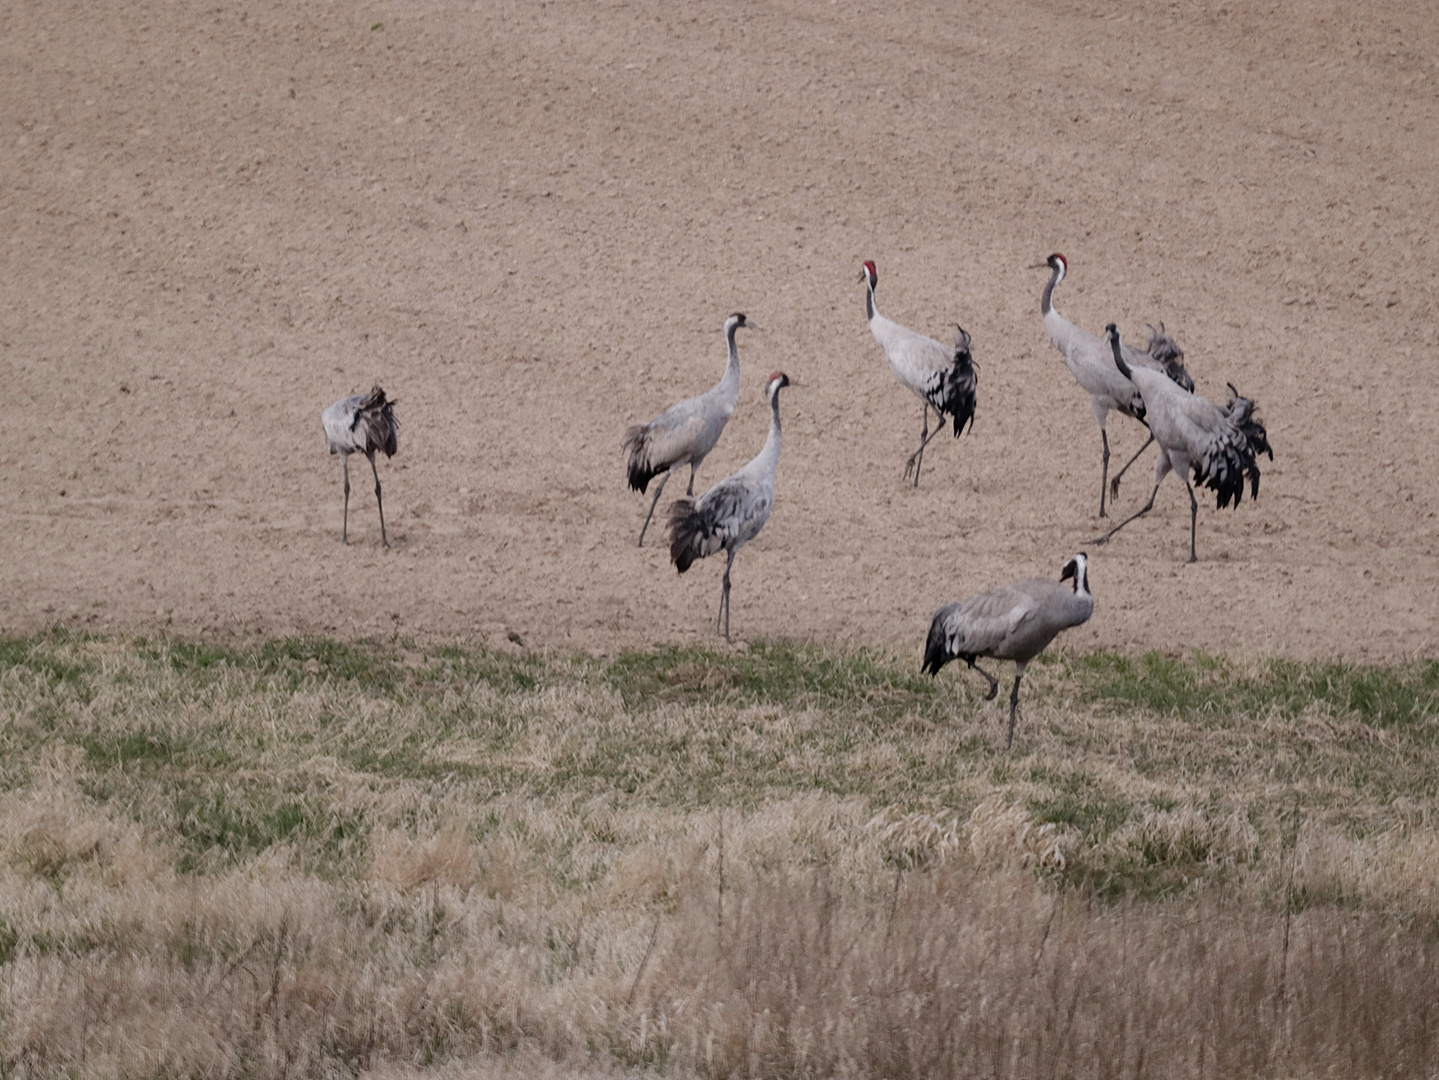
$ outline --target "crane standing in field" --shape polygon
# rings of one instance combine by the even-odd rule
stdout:
[[[1253,416],[1257,405],[1250,399],[1241,397],[1230,383],[1231,399],[1223,408],[1176,385],[1158,372],[1128,365],[1117,327],[1111,322],[1105,328],[1115,369],[1138,388],[1143,397],[1149,426],[1160,447],[1153,490],[1146,505],[1093,542],[1103,544],[1128,523],[1152,510],[1160,483],[1172,468],[1185,483],[1191,502],[1191,562],[1196,562],[1197,500],[1188,474],[1192,467],[1194,481],[1217,492],[1217,508],[1223,509],[1232,501],[1237,510],[1247,479],[1253,498],[1257,498],[1260,476],[1256,457],[1263,452],[1273,458],[1265,427]]]
[[[1144,401],[1134,385],[1116,375],[1105,341],[1071,323],[1053,307],[1052,293],[1067,273],[1067,259],[1056,252],[1037,268],[1047,266],[1053,272],[1042,293],[1041,308],[1044,325],[1052,344],[1064,356],[1066,364],[1080,386],[1090,395],[1093,412],[1100,429],[1103,443],[1103,465],[1099,517],[1106,517],[1106,493],[1116,494],[1119,480],[1128,464],[1116,475],[1112,492],[1108,480],[1110,449],[1107,433],[1107,415],[1113,410],[1145,422]],[[1152,329],[1148,353],[1125,347],[1125,360],[1132,367],[1159,370],[1178,385],[1192,391],[1193,381],[1183,364],[1183,353],[1167,334]],[[1149,445],[1148,440],[1139,452]]]
[[[384,521],[381,488],[375,460],[376,451],[382,451],[390,458],[397,452],[397,433],[399,424],[393,410],[395,402],[387,398],[384,390],[376,384],[368,394],[355,395],[334,403],[323,411],[321,421],[327,437],[329,452],[342,456],[344,483],[344,523],[342,529],[342,542],[347,544],[348,505],[350,490],[348,455],[358,452],[365,454],[369,460],[375,480],[375,491],[382,530],[382,544],[389,547]]]
[[[773,505],[776,470],[782,446],[778,391],[791,384],[785,373],[775,373],[769,378],[766,391],[771,409],[771,420],[767,438],[759,454],[738,471],[707,490],[696,500],[681,498],[669,510],[671,559],[681,575],[697,560],[721,550],[728,552],[716,629],[729,641],[731,569],[738,550],[759,533],[767,521]]]
[[[755,328],[742,312],[729,315],[724,327],[728,349],[728,362],[720,382],[707,393],[678,402],[647,424],[632,425],[625,433],[622,446],[628,454],[628,481],[632,489],[644,493],[653,477],[662,473],[638,541],[640,547],[663,488],[674,469],[688,463],[691,469],[687,494],[693,497],[695,471],[716,444],[737,404],[740,384],[740,368],[735,335],[739,328]]]
[[[953,433],[958,438],[967,423],[972,427],[977,400],[977,368],[970,351],[971,337],[962,327],[957,327],[954,347],[950,349],[935,340],[908,329],[884,317],[876,309],[877,268],[873,261],[864,261],[860,278],[866,285],[866,314],[872,334],[880,346],[895,377],[918,396],[923,404],[923,423],[920,448],[907,460],[904,477],[913,473],[915,486],[919,482],[923,452],[931,438],[928,426],[929,410],[934,408],[937,418],[936,436],[942,431],[946,413],[953,418]]]
[[[997,695],[999,681],[974,663],[979,656],[1015,661],[1016,668],[1010,703],[1007,749],[1012,744],[1020,683],[1027,665],[1062,631],[1086,622],[1092,615],[1094,603],[1087,581],[1087,556],[1080,552],[1067,561],[1058,580],[1036,576],[990,590],[962,602],[944,605],[934,614],[929,631],[922,670],[934,676],[947,662],[960,658],[989,681],[988,701]],[[1072,590],[1062,584],[1073,578]]]

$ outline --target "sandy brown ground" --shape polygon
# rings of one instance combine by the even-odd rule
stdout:
[[[735,563],[734,633],[918,650],[936,605],[1090,552],[1097,613],[1070,646],[1388,659],[1435,655],[1439,589],[1439,414],[1435,386],[1439,23],[1424,4],[1079,2],[673,4],[663,0],[99,5],[23,0],[0,8],[0,355],[7,411],[1,460],[0,629],[10,634],[62,623],[116,630],[462,637],[586,650],[713,641],[721,561],[676,576],[660,543],[634,548],[646,501],[625,486],[621,431],[720,377],[723,317],[741,309],[766,329],[742,340],[742,404],[699,478],[706,487],[749,459],[764,439],[763,377],[779,368],[791,374],[775,515]],[[1087,401],[1044,336],[1037,307],[1046,272],[1027,268],[1057,249],[1072,261],[1057,306],[1092,331],[1115,319],[1132,339],[1161,319],[1183,344],[1201,392],[1223,399],[1226,380],[1258,400],[1275,450],[1256,504],[1200,511],[1199,565],[1187,566],[1188,499],[1171,476],[1152,515],[1097,549],[1100,440]],[[919,432],[919,402],[893,380],[865,324],[858,264],[876,259],[885,314],[939,338],[964,323],[982,370],[974,433],[933,443],[918,491],[900,479]],[[381,468],[393,549],[381,550],[367,465],[358,461],[349,548],[340,546],[340,462],[325,455],[320,409],[379,380],[400,403],[401,453]],[[1126,479],[1120,508],[1140,506],[1152,476],[1149,458]],[[1117,465],[1143,441],[1137,424],[1111,418]]]

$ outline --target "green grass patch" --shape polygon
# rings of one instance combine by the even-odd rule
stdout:
[[[497,653],[471,646],[286,639],[242,645],[54,633],[0,641],[0,795],[22,795],[42,778],[60,776],[107,815],[136,824],[169,850],[180,873],[205,875],[283,849],[314,872],[343,879],[362,871],[376,829],[423,830],[427,805],[466,806],[474,844],[499,842],[518,803],[538,805],[579,823],[545,842],[526,834],[558,888],[586,889],[605,873],[603,865],[573,858],[577,842],[622,845],[623,830],[585,808],[604,804],[684,816],[728,807],[748,814],[776,801],[817,796],[963,821],[979,802],[998,792],[1052,831],[1065,856],[1062,878],[1106,896],[1151,896],[1248,872],[1262,849],[1273,862],[1303,822],[1343,845],[1391,845],[1435,819],[1438,761],[1439,663],[1391,667],[1109,654],[1043,656],[1025,680],[1014,751],[1003,751],[1005,701],[984,702],[981,683],[961,671],[923,677],[912,656],[759,640],[746,650],[656,649],[606,659]],[[16,859],[59,888],[83,854],[67,845],[20,845]]]

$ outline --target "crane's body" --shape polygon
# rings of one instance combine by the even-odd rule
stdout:
[[[865,261],[861,276],[866,286],[866,315],[873,337],[883,350],[887,362],[896,379],[919,397],[923,404],[923,423],[920,447],[906,464],[905,478],[912,472],[917,487],[925,447],[932,437],[929,432],[929,410],[934,409],[937,421],[936,436],[943,430],[946,414],[953,419],[953,434],[958,438],[967,424],[972,426],[977,400],[977,371],[970,351],[971,337],[962,327],[957,327],[954,347],[949,347],[890,320],[878,312],[875,302],[878,272],[873,261]]]
[[[696,500],[685,498],[677,501],[670,509],[670,544],[671,558],[679,573],[684,574],[695,561],[722,550],[728,554],[716,631],[723,620],[723,637],[729,638],[730,573],[737,551],[759,533],[769,518],[773,506],[776,470],[782,447],[782,436],[778,401],[779,389],[789,385],[788,376],[776,372],[767,383],[767,395],[771,409],[771,422],[765,443],[759,454],[735,473],[711,487]]]
[[[1095,605],[1087,582],[1087,557],[1081,553],[1068,560],[1058,581],[1038,576],[983,592],[963,602],[947,604],[936,611],[931,622],[922,670],[934,676],[950,660],[961,659],[990,682],[986,700],[996,697],[999,682],[974,662],[981,657],[1013,661],[1017,668],[1011,696],[1007,745],[1012,745],[1020,682],[1027,666],[1060,632],[1088,621]],[[1062,583],[1073,578],[1073,589]]]
[[[382,451],[390,458],[397,452],[398,421],[393,410],[395,402],[387,398],[384,390],[376,384],[369,393],[348,397],[329,406],[322,413],[321,420],[331,455],[338,454],[342,457],[344,481],[344,522],[342,528],[342,542],[347,543],[348,504],[350,491],[348,456],[352,453],[362,453],[369,459],[375,479],[375,491],[382,529],[382,543],[389,547],[384,523],[381,490],[375,459],[376,452]]]
[[[691,467],[687,495],[693,496],[695,471],[718,441],[738,402],[740,382],[740,367],[735,336],[737,329],[752,327],[743,313],[735,313],[728,317],[724,326],[728,351],[727,366],[721,379],[711,390],[673,405],[649,423],[629,426],[624,435],[623,448],[628,454],[627,472],[630,488],[644,493],[653,477],[662,474],[638,540],[640,547],[664,486],[673,470],[686,464]]]
[[[1041,307],[1044,327],[1053,346],[1063,355],[1066,365],[1082,389],[1090,395],[1093,413],[1102,435],[1103,453],[1100,517],[1106,517],[1106,494],[1116,495],[1120,479],[1134,458],[1118,472],[1111,487],[1108,480],[1110,449],[1107,434],[1107,417],[1112,410],[1146,423],[1145,405],[1142,396],[1131,382],[1118,374],[1111,359],[1107,342],[1072,323],[1053,307],[1052,293],[1067,273],[1067,260],[1056,252],[1045,262],[1053,274],[1042,292]],[[1148,351],[1142,352],[1125,346],[1125,360],[1131,367],[1158,371],[1185,389],[1192,390],[1193,381],[1183,364],[1183,353],[1171,337],[1152,328]],[[1134,457],[1150,445],[1147,440]]]
[[[1257,497],[1260,478],[1256,457],[1263,452],[1273,457],[1265,428],[1254,415],[1256,403],[1239,395],[1232,385],[1230,402],[1221,407],[1179,386],[1152,369],[1131,367],[1126,361],[1118,328],[1112,323],[1106,328],[1113,366],[1137,387],[1144,399],[1148,424],[1161,450],[1156,462],[1154,487],[1147,505],[1094,542],[1104,543],[1128,523],[1152,509],[1159,485],[1171,470],[1177,473],[1186,485],[1191,501],[1191,562],[1197,561],[1196,542],[1198,503],[1190,479],[1217,492],[1217,508],[1238,507],[1247,481],[1252,499]]]

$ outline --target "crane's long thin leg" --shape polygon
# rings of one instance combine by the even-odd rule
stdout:
[[[382,542],[384,547],[389,547],[385,526],[381,490],[381,484],[378,477],[374,451],[371,451],[368,455],[375,481],[375,491],[382,530]]]
[[[1144,452],[1154,441],[1154,436],[1151,432],[1146,442],[1109,482],[1109,491],[1111,502],[1117,498],[1122,477],[1127,470]]]
[[[722,617],[724,626],[723,635],[726,641],[730,641],[730,628],[729,624],[731,580],[730,573],[737,549],[730,549],[723,578],[723,584],[720,611],[720,615],[717,619],[717,631],[719,633],[720,617]]]
[[[921,446],[907,461],[904,476],[907,480],[912,472],[914,476],[914,484],[917,488],[922,466],[922,458],[925,447],[929,441],[928,416],[930,405],[926,399],[924,406]],[[942,429],[942,423],[936,433]]]
[[[1101,426],[1101,432],[1103,443],[1101,498],[1099,514],[1101,518],[1107,517],[1105,499],[1108,482],[1108,466],[1111,454],[1110,447],[1108,442],[1106,429]]]
[[[985,696],[986,701],[993,700],[997,694],[998,686],[998,680],[971,660],[968,666],[977,671],[989,681],[989,689]]]
[[[940,422],[936,429],[928,435],[917,454],[911,456],[910,464],[913,464],[915,457],[921,457],[925,446],[936,437],[943,433],[944,429],[943,418],[943,414],[937,412]],[[909,473],[909,466],[907,465],[905,476],[908,477]],[[916,486],[918,475],[916,470]]]
[[[694,483],[697,467],[697,463],[691,461],[691,470],[687,490],[687,497],[693,497],[694,493]]]
[[[348,454],[341,453],[342,460],[344,483],[344,513],[342,531],[342,544],[348,544],[347,533],[348,504],[351,487],[348,469]]]
[[[1197,562],[1195,543],[1197,527],[1197,500],[1189,477],[1185,474],[1184,479],[1189,494],[1191,505],[1191,550],[1190,563]]]
[[[1012,741],[1014,732],[1020,684],[1025,664],[1018,664],[1010,699],[1010,713],[1006,749],[1012,749]]]
[[[1132,521],[1150,511],[1153,507],[1159,486],[1157,481],[1148,501],[1145,506],[1103,535],[1090,541],[1091,543],[1100,544],[1107,543],[1111,537]]]
[[[655,492],[646,520],[639,536],[638,546],[642,547],[645,534],[652,517],[659,498],[664,486],[671,474],[672,470],[666,470],[662,476]]]

